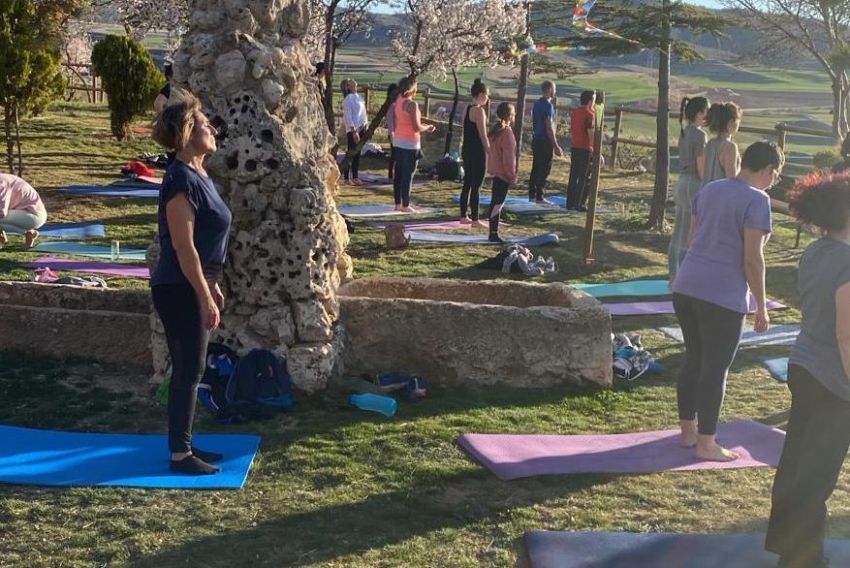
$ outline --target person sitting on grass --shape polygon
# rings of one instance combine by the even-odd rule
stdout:
[[[39,234],[37,229],[44,225],[47,219],[46,209],[37,191],[28,183],[19,177],[9,174],[0,173],[0,245],[4,245],[9,241],[5,231],[23,234],[26,248],[32,248],[38,238]]]
[[[517,181],[516,141],[512,126],[515,119],[515,106],[509,103],[503,102],[498,107],[496,113],[499,121],[489,132],[490,151],[489,158],[489,172],[493,177],[491,203],[488,215],[489,221],[489,241],[500,243],[505,242],[498,234],[501,211],[509,190]]]
[[[159,262],[150,279],[153,305],[163,324],[172,365],[168,394],[168,440],[171,470],[194,475],[218,473],[219,469],[209,463],[222,459],[222,454],[200,450],[192,446],[192,426],[199,382],[205,371],[206,352],[211,331],[218,327],[224,298],[218,283],[225,260],[232,214],[205,171],[204,158],[216,150],[216,131],[202,111],[199,99],[188,93],[180,91],[157,117],[152,135],[157,144],[176,151],[176,158],[166,171],[160,193],[158,208],[158,234],[161,250]]]
[[[824,557],[824,537],[827,514],[826,502],[834,490],[850,445],[850,303],[850,173],[813,175],[803,179],[790,192],[789,207],[798,221],[819,228],[821,237],[808,246],[800,259],[797,280],[802,312],[801,331],[791,350],[788,367],[788,384],[791,394],[791,404],[783,451],[775,476],[772,493],[772,506],[766,538],[766,549],[780,555],[780,566],[791,568],[821,568],[828,565]]]

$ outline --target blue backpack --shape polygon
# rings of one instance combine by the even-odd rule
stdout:
[[[270,418],[275,410],[289,410],[295,405],[291,392],[291,381],[283,363],[271,351],[255,349],[240,359],[228,346],[211,342],[208,348],[206,370],[198,389],[198,398],[215,416],[218,421],[228,424],[245,422],[252,420]]]

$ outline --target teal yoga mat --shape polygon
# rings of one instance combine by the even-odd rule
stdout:
[[[81,185],[67,186],[60,188],[60,192],[69,194],[94,196],[103,197],[121,197],[144,198],[159,198],[159,189],[147,183],[147,187],[137,186],[103,186]]]
[[[76,242],[54,241],[45,242],[39,243],[32,249],[37,252],[55,254],[55,253],[104,259],[111,259],[111,247],[102,245],[88,244]],[[132,260],[145,261],[145,250],[120,247],[120,251],[119,260]]]
[[[610,297],[630,297],[653,296],[665,296],[673,294],[670,289],[668,280],[635,280],[612,283],[594,284],[578,283],[574,284],[570,283],[571,286],[584,291],[597,298]]]
[[[198,434],[193,437],[193,443],[202,449],[224,453],[225,459],[217,465],[222,471],[213,475],[195,476],[171,472],[168,467],[168,448],[165,434],[109,434],[43,430],[0,425],[0,482],[24,485],[63,486],[105,486],[176,489],[238,489],[243,486],[259,445],[260,436],[228,434]]]

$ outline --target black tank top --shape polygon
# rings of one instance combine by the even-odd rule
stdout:
[[[470,111],[473,105],[469,105],[466,110],[463,128],[463,134],[462,155],[466,157],[479,159],[483,161],[485,159],[483,142],[481,140],[477,124],[470,119]]]

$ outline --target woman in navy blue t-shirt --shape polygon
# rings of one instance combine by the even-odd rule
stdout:
[[[164,326],[172,367],[168,403],[168,438],[171,470],[192,474],[213,474],[220,470],[208,463],[223,459],[221,454],[200,450],[191,445],[192,427],[198,384],[205,370],[206,349],[211,331],[218,327],[224,299],[218,282],[225,258],[232,215],[207,175],[204,165],[204,158],[216,150],[215,130],[201,110],[200,101],[190,94],[183,92],[158,115],[153,131],[153,139],[163,146],[176,151],[176,158],[169,166],[164,177],[158,204],[158,228],[161,250],[159,262],[151,278],[153,304]]]

